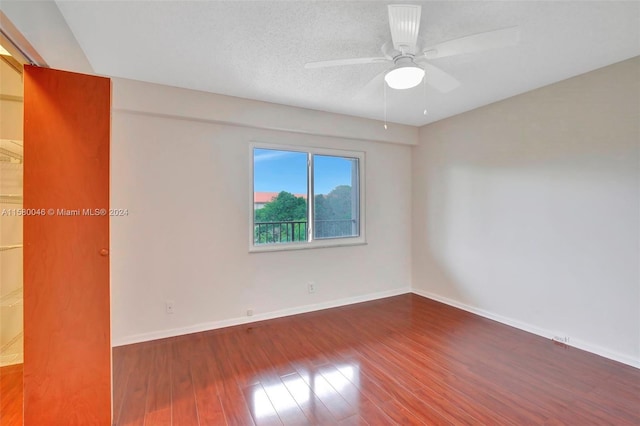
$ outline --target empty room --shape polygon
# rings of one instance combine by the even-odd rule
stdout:
[[[0,25],[0,425],[86,425],[640,425],[640,2],[632,1],[66,1],[1,1]]]

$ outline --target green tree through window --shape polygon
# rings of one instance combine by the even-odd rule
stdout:
[[[302,197],[298,197],[286,191],[281,191],[278,195],[269,202],[265,203],[263,207],[255,211],[255,218],[256,222],[296,221],[306,221],[307,211],[307,205],[306,200]]]
[[[326,195],[320,194],[316,195],[314,199],[315,219],[315,235],[319,238],[331,236],[351,235],[353,218],[352,188],[348,185],[339,185]]]
[[[307,220],[307,201],[302,197],[298,197],[286,191],[281,191],[278,195],[264,205],[262,208],[255,210],[254,217],[255,223],[258,225],[255,230],[255,239],[256,243],[302,241],[306,240]]]

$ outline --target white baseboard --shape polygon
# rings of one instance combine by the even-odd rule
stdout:
[[[530,324],[519,321],[475,307],[432,293],[414,288],[412,291],[415,294],[446,304],[469,312],[513,327],[534,334],[550,339],[559,334],[534,326]],[[564,344],[622,363],[640,369],[640,359],[636,359],[630,356],[613,351],[584,341],[576,340],[572,338],[569,342]]]
[[[249,317],[241,317],[224,320],[196,324],[184,327],[155,331],[127,336],[113,340],[113,347],[200,332],[289,316],[380,299],[408,293],[413,293],[466,311],[545,338],[552,339],[557,333],[475,307],[432,293],[418,289],[404,288],[392,290],[297,307],[274,311]],[[573,339],[567,345],[596,354],[603,357],[640,369],[640,360],[590,343]]]
[[[387,291],[340,299],[331,301],[274,311],[249,317],[242,317],[210,322],[195,324],[190,326],[156,331],[127,336],[111,340],[114,347],[130,344],[200,332],[255,322],[278,318],[321,310],[375,300],[404,294],[411,293],[411,289],[407,287]]]

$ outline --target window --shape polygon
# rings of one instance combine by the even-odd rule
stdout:
[[[360,244],[364,243],[364,216],[362,209],[364,192],[363,187],[364,153],[312,148],[302,149],[281,146],[256,144],[252,146],[252,211],[250,241],[250,251],[262,251]]]

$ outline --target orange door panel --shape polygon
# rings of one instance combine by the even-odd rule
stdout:
[[[24,206],[27,214],[24,218],[24,395],[25,425],[109,425],[111,420],[111,371],[109,257],[109,156],[111,87],[110,79],[30,66],[26,66],[24,74]]]

